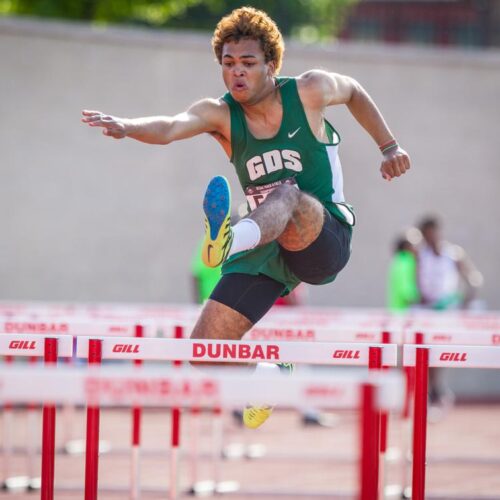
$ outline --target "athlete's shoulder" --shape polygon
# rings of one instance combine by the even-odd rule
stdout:
[[[200,100],[192,104],[190,108],[191,112],[199,114],[206,116],[214,115],[215,116],[223,116],[229,112],[229,108],[227,103],[221,98],[212,98],[208,97]]]
[[[200,118],[217,127],[218,130],[220,126],[225,125],[230,119],[230,114],[228,104],[221,98],[211,98],[207,97],[200,100],[191,105],[189,109],[189,112],[200,117]]]
[[[304,105],[317,108],[321,108],[327,105],[329,100],[328,97],[331,91],[331,74],[325,71],[318,69],[312,69],[296,77],[298,91],[301,99]]]
[[[353,91],[359,84],[352,78],[348,76],[322,70],[316,69],[302,74],[297,79],[297,83],[300,96],[304,104],[317,108],[323,108],[330,105],[340,104],[344,104],[348,102],[352,96]]]

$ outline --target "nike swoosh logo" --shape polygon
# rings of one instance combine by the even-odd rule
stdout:
[[[298,128],[293,132],[289,132],[288,134],[288,138],[290,138],[290,139],[294,137],[298,132],[301,128],[300,126],[299,128]]]

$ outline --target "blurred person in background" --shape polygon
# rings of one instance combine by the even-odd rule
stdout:
[[[418,281],[421,297],[421,305],[435,310],[468,309],[476,298],[478,290],[483,282],[483,278],[462,247],[444,240],[442,236],[442,229],[439,219],[432,215],[421,220],[419,227],[423,239],[417,249],[417,259]]]
[[[389,267],[389,271],[387,293],[387,301],[389,309],[393,312],[401,312],[420,302],[420,294],[417,281],[417,266],[416,249],[411,239],[411,230],[406,234],[398,238],[395,243],[394,248],[394,253]]]
[[[434,216],[429,216],[422,219],[419,225],[422,239],[417,248],[417,273],[422,307],[439,311],[470,308],[483,281],[483,277],[466,254],[464,249],[443,239],[441,224],[438,218]],[[429,382],[430,418],[437,420],[442,410],[452,405],[454,401],[454,395],[443,379],[443,370],[439,368],[430,368],[429,373]]]

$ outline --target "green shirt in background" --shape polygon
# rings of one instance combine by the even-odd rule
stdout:
[[[420,295],[417,284],[416,257],[411,251],[404,250],[397,252],[394,256],[390,265],[388,287],[388,305],[390,310],[395,311],[402,311],[407,309],[412,305],[420,301]]]
[[[221,266],[214,268],[209,267],[204,264],[201,257],[202,253],[202,246],[203,242],[200,242],[192,262],[191,270],[192,274],[196,281],[198,297],[198,303],[202,304],[207,300],[220,279],[221,275]]]

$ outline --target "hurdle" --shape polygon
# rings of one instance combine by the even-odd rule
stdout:
[[[281,321],[279,325],[271,319],[261,322],[247,333],[244,339],[257,340],[304,340],[346,342],[387,343],[401,343],[402,333],[398,331],[393,332],[383,331],[379,328],[354,328],[326,326],[323,321],[321,327],[311,326],[301,329],[296,327],[284,327]],[[387,442],[388,414],[381,414],[382,428],[380,444],[383,462],[386,460]],[[229,447],[231,451],[224,455],[235,459],[234,450],[237,449],[239,458],[248,457],[256,447],[252,444],[247,450],[238,444],[233,444]],[[218,483],[214,481],[205,481],[192,488],[198,491],[205,491],[216,487],[211,483]],[[174,336],[177,329],[175,322],[163,320],[163,325],[168,325],[168,329],[164,329],[165,334]],[[197,465],[193,459],[192,466],[193,485],[197,484]],[[219,489],[234,489],[235,485],[227,482],[218,484]],[[326,460],[336,459],[345,461],[347,457],[330,455],[321,457]],[[221,433],[217,427],[217,422],[220,418],[220,413],[215,412],[214,432]],[[273,458],[270,454],[264,453],[258,458]],[[216,479],[218,469],[214,466],[214,476]],[[194,409],[193,418],[200,414]],[[326,314],[321,316],[325,318]]]
[[[88,358],[95,348],[100,352],[101,359],[118,360],[148,360],[241,363],[256,363],[261,361],[274,362],[289,362],[331,365],[368,366],[379,368],[383,366],[395,366],[397,362],[397,345],[373,345],[354,343],[331,343],[275,342],[271,343],[236,341],[193,340],[189,339],[123,338],[94,338],[77,337],[77,357]],[[171,445],[174,449],[179,445],[178,436],[173,429],[180,424],[180,411],[177,420],[173,420]],[[88,445],[87,451],[92,457],[87,459],[97,468],[98,457],[95,445]],[[172,472],[176,470],[177,465],[172,465],[170,481],[170,498],[176,498],[175,481]],[[97,491],[97,473],[88,479],[90,491]],[[98,418],[92,421],[91,436],[98,435]],[[380,417],[377,416],[376,426],[380,429]],[[376,446],[379,447],[378,430],[376,436]],[[378,478],[378,451],[376,470]]]
[[[28,316],[0,317],[0,336],[4,333],[9,334],[29,334],[52,335],[59,336],[64,335],[75,336],[114,336],[123,337],[136,335],[136,328],[138,324],[142,327],[144,336],[154,336],[154,328],[152,323],[127,320],[94,319],[78,317],[72,317],[58,316],[54,317],[37,315],[35,318]]]
[[[471,331],[486,330],[498,330],[500,327],[500,318],[498,311],[482,312],[479,314],[475,312],[461,311],[431,311],[426,309],[421,311],[417,310],[413,311],[407,316],[408,320],[408,326],[414,329],[427,330],[445,328],[452,328],[456,330],[467,330]]]
[[[415,368],[414,416],[413,423],[413,457],[412,500],[422,500],[432,497],[425,492],[426,464],[427,418],[427,406],[428,372],[429,367],[466,368],[481,368],[500,369],[500,347],[496,346],[444,345],[427,345],[405,345],[403,353],[403,366]],[[482,497],[476,496],[477,500]]]
[[[73,339],[78,335],[123,336],[145,336],[155,334],[154,327],[151,323],[138,324],[132,321],[116,320],[92,320],[74,316],[69,317],[56,315],[52,317],[44,310],[44,315],[37,314],[27,315],[25,310],[22,315],[8,315],[0,318],[0,337],[5,342],[14,334],[19,342],[16,349],[5,350],[9,359],[19,356],[37,360],[31,354],[33,344],[50,335],[55,335],[56,338],[67,337],[64,343],[65,349],[69,342],[73,347]],[[29,437],[27,447],[14,449],[8,445],[10,441],[6,438],[3,448],[4,460],[4,468],[3,473],[5,489],[36,489],[40,487],[38,481],[31,480],[35,454],[38,450],[34,446],[35,440]],[[64,434],[62,448],[57,448],[55,453],[80,454],[85,451],[85,442],[81,439],[72,439],[72,421],[73,407],[65,405],[62,409],[64,423],[62,430]],[[19,453],[27,453],[26,476],[11,477],[8,468],[8,456],[12,456],[14,452]],[[133,430],[132,441],[132,466],[137,463],[138,446],[133,443],[139,439],[140,409],[132,409]],[[10,409],[9,405],[4,405],[3,422],[4,434],[9,435],[7,430],[11,425],[9,415]],[[31,404],[28,408],[29,423],[27,437],[34,427],[35,409]],[[72,361],[72,349],[61,356],[68,362]],[[110,447],[106,442],[100,441],[99,445],[100,451],[105,450]],[[69,312],[64,308],[64,313]]]
[[[73,355],[73,338],[65,336],[46,338],[36,335],[5,334],[0,336],[0,355],[11,356],[26,356],[32,358],[42,358],[47,366],[57,363],[58,357],[69,358]],[[42,426],[41,481],[40,480],[41,499],[46,500],[53,497],[54,482],[55,438],[55,405],[51,402],[45,401],[42,410]],[[34,471],[32,465],[28,464],[28,474],[27,478],[19,477],[9,478],[8,466],[10,455],[10,447],[4,444],[4,489],[15,487],[34,488],[37,482],[30,474]],[[4,410],[9,404],[8,400],[4,404]],[[26,402],[33,404],[32,400]],[[8,434],[4,432],[4,437]]]
[[[471,330],[463,328],[454,328],[449,325],[431,327],[424,329],[412,326],[404,332],[404,344],[449,345],[467,345],[490,346],[500,345],[500,335],[496,329],[487,328],[479,330],[477,329]],[[406,370],[408,383],[407,397],[409,401],[414,391],[414,369],[408,366]],[[404,406],[408,409],[404,416],[409,417],[409,403]]]
[[[258,376],[249,379],[247,373],[232,371],[229,378],[227,371],[205,375],[191,371],[124,367],[105,367],[90,369],[79,367],[62,367],[58,369],[26,367],[20,368],[0,368],[0,400],[17,402],[28,401],[81,404],[85,402],[89,406],[124,406],[187,407],[194,406],[203,408],[228,407],[245,404],[246,399],[260,397],[264,393],[278,404],[289,407],[299,406],[304,401],[321,407],[361,409],[361,425],[359,429],[361,456],[359,466],[360,487],[358,497],[362,500],[375,500],[377,496],[376,462],[378,458],[378,450],[375,437],[377,433],[377,412],[381,409],[391,410],[399,407],[401,403],[401,380],[393,374],[385,374],[369,380],[365,377],[349,376],[322,377],[309,375],[287,380]]]
[[[351,326],[347,327],[337,326],[313,326],[309,325],[302,328],[290,326],[284,326],[282,322],[278,324],[270,320],[265,320],[252,328],[245,334],[244,339],[260,341],[281,341],[279,340],[292,341],[331,342],[355,342],[389,344],[403,344],[403,331],[399,329],[391,331],[385,329],[372,327],[355,327]],[[381,453],[385,454],[387,450],[388,416],[384,411],[381,416],[381,426],[380,449]]]
[[[381,328],[369,327],[342,326],[336,325],[327,326],[327,322],[322,320],[319,327],[315,323],[301,327],[271,318],[265,318],[253,327],[244,335],[243,340],[258,341],[315,342],[361,343],[384,344],[402,344],[403,334],[401,329],[390,331]],[[267,459],[294,460],[300,457],[289,453],[286,455],[269,453],[263,445],[255,444],[245,445],[241,443],[231,443],[224,452],[224,457],[231,459]],[[384,481],[383,466],[387,458],[387,438],[389,419],[387,412],[382,412],[381,419],[380,451],[382,455],[381,466],[381,481]],[[306,458],[331,461],[336,460],[340,462],[350,461],[354,458],[343,454],[330,454],[320,456],[310,455]],[[379,366],[372,366],[372,369],[379,369]],[[389,490],[394,490],[395,486],[391,486]],[[202,491],[209,487],[204,485]],[[393,452],[391,456],[397,456]]]

